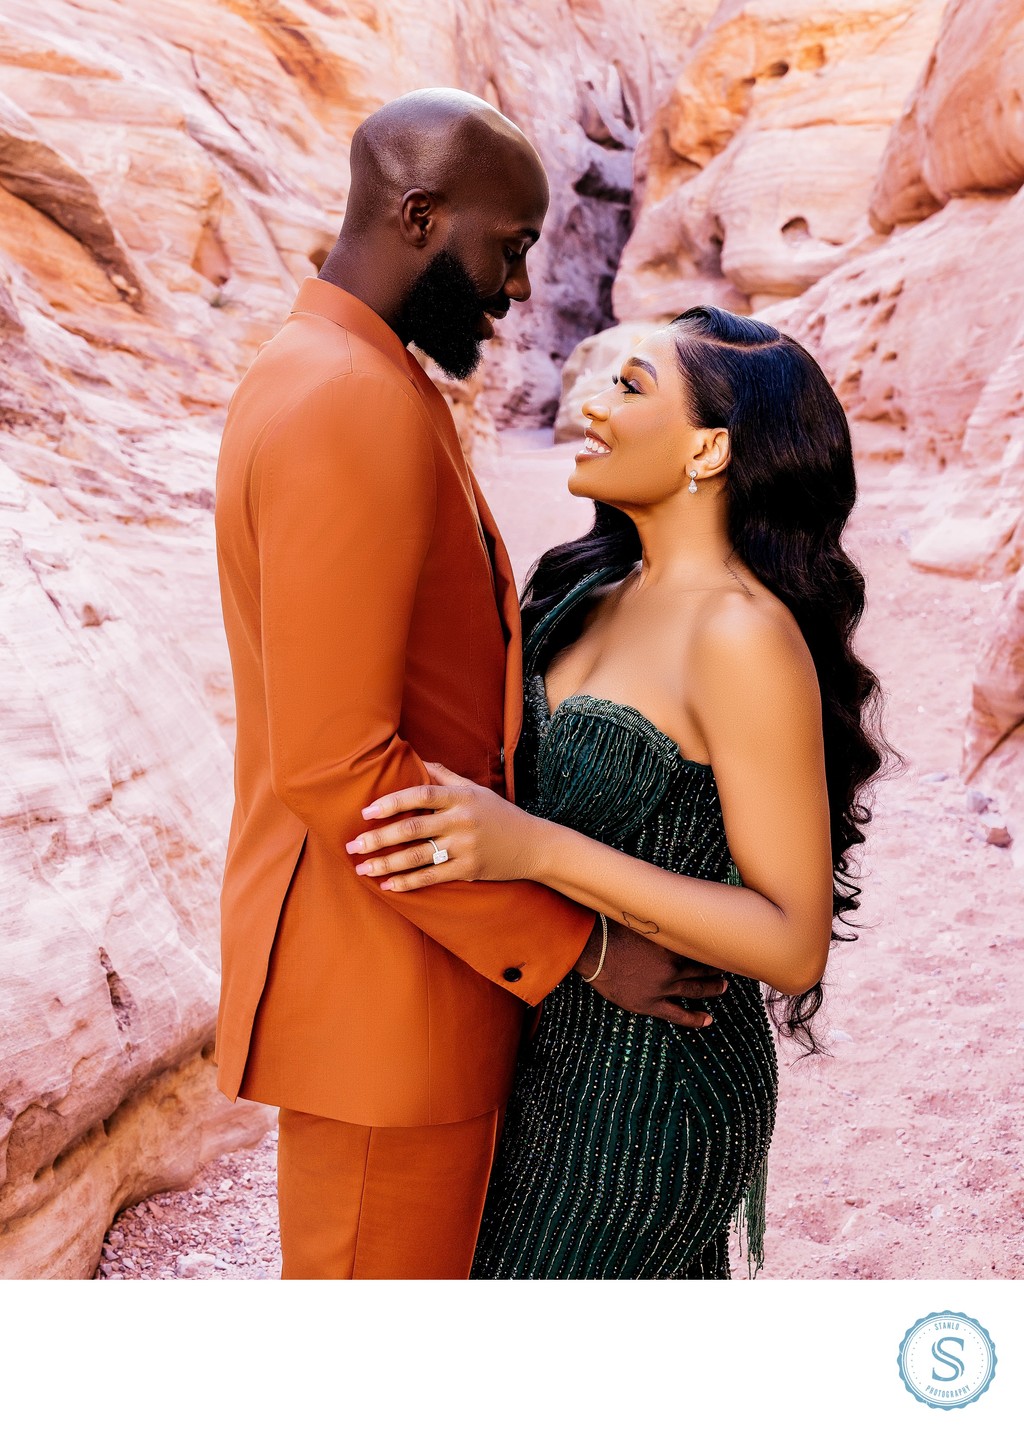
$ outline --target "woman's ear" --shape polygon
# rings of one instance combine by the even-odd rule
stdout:
[[[729,465],[731,454],[730,436],[726,429],[699,431],[700,447],[694,457],[700,468],[704,478],[711,478],[723,472]]]

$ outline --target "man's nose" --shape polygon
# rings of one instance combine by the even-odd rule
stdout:
[[[518,264],[503,286],[503,291],[508,298],[517,302],[525,302],[531,297],[532,289],[525,262]]]

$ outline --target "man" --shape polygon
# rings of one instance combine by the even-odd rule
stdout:
[[[543,167],[523,134],[489,105],[459,91],[427,89],[387,104],[355,131],[351,152],[352,181],[343,229],[318,278],[305,281],[283,330],[262,348],[231,403],[218,468],[216,514],[221,592],[237,702],[235,801],[222,899],[223,977],[217,1051],[222,1091],[280,1106],[279,1192],[284,1278],[466,1277],[524,1016],[574,967],[591,977],[601,953],[594,915],[532,884],[455,884],[399,896],[358,877],[344,844],[365,826],[360,810],[378,795],[425,781],[424,757],[511,795],[513,749],[522,719],[519,612],[507,553],[462,454],[446,402],[405,346],[412,340],[453,377],[471,374],[496,319],[530,296],[526,253],[539,237],[549,197]],[[664,1010],[667,993],[694,998],[722,991],[718,981],[679,982],[685,961],[615,928],[597,986],[607,998],[638,1011]],[[695,1025],[704,1017],[679,1010],[678,1021]]]

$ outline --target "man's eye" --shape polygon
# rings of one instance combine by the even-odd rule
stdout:
[[[506,247],[505,252],[506,258],[511,265],[523,259],[523,252],[518,252]]]

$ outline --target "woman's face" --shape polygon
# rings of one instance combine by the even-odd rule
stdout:
[[[571,493],[628,509],[651,506],[671,497],[689,482],[687,472],[702,449],[704,432],[695,429],[689,417],[689,395],[677,363],[675,341],[670,330],[660,330],[635,347],[611,383],[582,406],[588,422],[584,446],[576,455],[576,467],[567,484]]]

